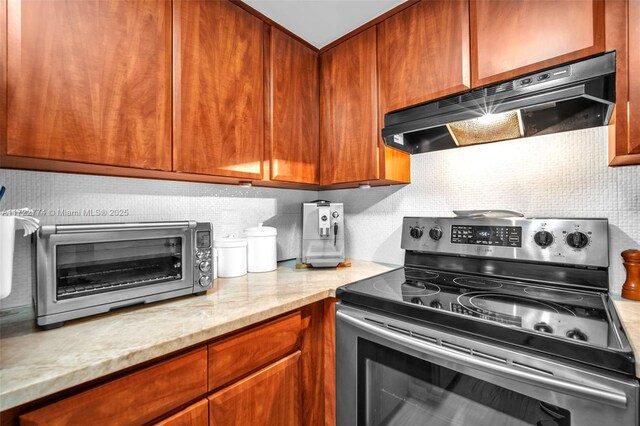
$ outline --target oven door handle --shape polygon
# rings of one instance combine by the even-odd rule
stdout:
[[[341,320],[357,328],[361,329],[405,347],[413,349],[427,355],[449,361],[453,361],[469,368],[477,369],[521,382],[532,384],[550,390],[582,398],[623,408],[627,406],[627,399],[626,394],[609,390],[601,389],[549,376],[536,374],[522,370],[517,370],[511,367],[486,360],[482,358],[445,348],[433,343],[427,343],[397,332],[367,322],[339,311],[335,314]]]
[[[181,221],[177,222],[154,222],[132,223],[113,223],[105,224],[101,223],[95,224],[65,225],[54,225],[42,226],[40,230],[40,235],[80,233],[104,232],[121,231],[135,231],[142,230],[165,229],[173,228],[176,229],[186,229],[195,228],[197,224],[195,221]]]

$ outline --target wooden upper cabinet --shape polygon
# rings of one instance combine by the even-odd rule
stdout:
[[[319,184],[319,77],[317,53],[276,28],[271,28],[269,64],[271,81],[270,90],[271,110],[269,131],[271,176],[271,180],[313,184]]]
[[[321,57],[321,185],[379,179],[378,161],[377,83],[376,64],[376,28],[372,27],[323,53]]]
[[[235,177],[260,179],[262,174],[264,114],[263,107],[263,57],[264,25],[262,21],[229,1],[175,0],[173,4],[174,70],[173,80],[174,120],[173,158],[175,171]]]
[[[225,388],[209,397],[210,417],[210,424],[217,426],[256,425],[267,426],[302,425],[301,395],[301,352],[297,351],[285,358],[272,364],[250,376]]]
[[[628,154],[636,154],[634,164],[640,164],[640,1],[636,0],[630,0],[628,8],[629,18],[629,72],[628,70],[629,81],[628,85],[629,89],[629,127]]]
[[[430,0],[420,2],[390,17],[378,25],[378,62],[380,85],[380,111],[381,117],[387,112],[466,90],[470,87],[469,54],[469,8],[467,0]]]
[[[574,60],[604,51],[604,0],[567,0],[551,1],[529,0],[471,0],[471,33],[472,83],[474,87],[484,85]]]
[[[7,9],[7,127],[6,154],[15,156],[166,170],[171,168],[171,3],[163,0],[139,1],[102,0],[92,1],[62,0],[26,1],[14,0],[3,4]]]

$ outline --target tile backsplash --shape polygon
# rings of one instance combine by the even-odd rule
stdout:
[[[278,229],[277,244],[278,260],[299,257],[301,234],[301,203],[317,199],[317,191],[290,190],[181,182],[8,170],[2,169],[0,173],[0,184],[8,188],[0,203],[0,211],[25,207],[36,210],[42,224],[191,220],[212,222],[215,236],[231,234],[240,235],[244,229],[260,222]],[[12,292],[10,296],[0,301],[0,308],[14,307],[31,303],[32,287],[32,259],[29,238],[22,238],[22,233],[17,233],[16,238]],[[128,210],[128,216],[106,217],[84,216],[84,210],[97,210],[102,209]],[[63,215],[78,212],[80,216]]]
[[[400,227],[403,216],[451,216],[453,210],[488,209],[504,209],[520,211],[529,217],[563,217],[608,218],[610,226],[610,291],[618,295],[626,276],[620,254],[625,249],[640,248],[640,165],[617,168],[607,166],[607,129],[604,127],[416,155],[411,157],[412,181],[411,185],[375,188],[364,190],[338,190],[320,192],[320,198],[345,203],[345,217],[347,254],[354,258],[402,264],[404,252],[400,248]]]
[[[109,217],[108,221],[126,221],[195,220],[213,222],[215,235],[240,234],[244,228],[263,222],[278,229],[278,260],[299,257],[301,232],[301,203],[319,198],[345,203],[347,255],[352,258],[399,264],[403,263],[403,252],[400,248],[400,227],[403,216],[450,216],[455,209],[506,209],[520,211],[530,217],[589,217],[608,218],[610,225],[610,289],[618,295],[626,277],[619,252],[629,248],[640,248],[640,166],[607,168],[607,128],[585,130],[416,155],[411,157],[412,181],[411,185],[320,192],[262,188],[245,188],[236,186],[8,170],[0,170],[0,184],[8,188],[0,204],[0,211],[25,207],[42,210],[48,214],[40,217],[43,224],[107,221],[101,217],[60,215],[60,210],[81,212],[86,209],[121,209],[130,211],[127,217]],[[32,263],[29,239],[16,236],[13,289],[11,295],[0,302],[0,309],[31,303]]]

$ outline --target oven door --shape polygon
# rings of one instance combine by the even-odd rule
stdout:
[[[638,381],[618,376],[602,375],[491,345],[404,320],[363,310],[339,303],[336,315],[337,424],[341,426],[356,425],[426,425],[433,426],[456,425],[509,425],[563,426],[574,425],[636,425],[638,421]]]
[[[38,324],[44,325],[140,303],[161,299],[160,295],[171,293],[175,295],[188,294],[193,291],[193,243],[192,231],[197,222],[160,222],[158,223],[76,225],[66,225],[43,228],[37,242],[37,296]]]

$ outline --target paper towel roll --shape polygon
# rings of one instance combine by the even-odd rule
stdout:
[[[16,216],[0,216],[0,299],[7,297],[11,291],[12,281],[13,265]]]

